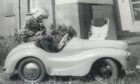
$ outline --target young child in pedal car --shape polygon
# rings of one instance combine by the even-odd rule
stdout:
[[[40,44],[43,49],[50,52],[58,52],[62,50],[66,44],[64,43],[60,48],[58,47],[61,41],[64,37],[65,35],[66,37],[66,41],[69,41],[72,37],[76,36],[76,32],[75,31],[71,26],[67,27],[66,25],[60,25],[55,29],[50,33],[50,34],[45,36],[40,40],[39,41]]]

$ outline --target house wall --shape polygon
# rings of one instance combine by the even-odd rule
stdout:
[[[56,5],[58,5],[59,5],[59,7],[57,6],[56,9],[56,16],[57,23],[61,23],[65,22],[65,23],[70,25],[74,27],[75,28],[77,32],[79,37],[87,38],[89,29],[90,28],[90,24],[92,17],[92,11],[90,5],[95,3],[100,4],[113,4],[112,0],[92,0],[94,1],[88,0],[74,0],[70,1],[70,3],[62,3],[65,2],[69,2],[69,1],[61,0],[56,0]],[[0,14],[1,16],[0,24],[2,25],[0,34],[9,35],[9,34],[13,34],[15,28],[19,28],[19,0],[12,0],[13,2],[13,9],[15,16],[9,17],[4,17],[4,14]],[[39,0],[39,5],[40,7],[44,7],[48,8],[49,14],[50,15],[48,19],[44,21],[46,27],[48,28],[53,22],[52,5],[52,4],[51,0]],[[21,26],[23,29],[23,25],[25,22],[26,18],[30,16],[27,11],[27,0],[20,0],[21,2]],[[0,13],[4,13],[6,8],[7,1],[12,1],[10,0],[6,0],[4,1],[0,1],[1,11]],[[115,31],[112,31],[111,29],[112,34],[116,35],[115,34]],[[76,3],[74,2],[73,1],[76,1]],[[61,10],[61,14],[60,12]],[[111,34],[110,36],[112,36]],[[77,4],[78,3],[80,4]],[[8,24],[9,23],[11,24]],[[87,33],[84,33],[85,32]]]
[[[134,21],[134,20],[131,9],[131,5],[129,0],[115,0],[118,1],[118,6],[120,18],[121,24],[120,24],[122,29],[120,30],[125,31],[136,32],[140,32],[140,21]]]
[[[74,27],[77,32],[78,37],[80,37],[80,24],[79,26],[80,22],[79,20],[78,16],[79,18],[78,8],[78,4],[65,4],[61,5],[56,5],[56,20],[57,24],[65,24],[65,25]]]
[[[13,35],[14,33],[15,28],[19,29],[19,0],[1,0],[0,3],[0,27],[1,25],[0,30],[0,35],[5,36]],[[46,28],[48,28],[53,22],[52,9],[52,5],[51,0],[39,0],[39,6],[42,7],[46,7],[48,9],[49,13],[49,17],[48,19],[44,21]],[[30,16],[27,11],[28,11],[27,6],[28,8],[27,4],[27,0],[20,0],[21,6],[20,4],[21,10],[21,28],[23,28],[23,24],[25,24],[26,19]],[[10,15],[11,11],[12,8],[13,15]],[[9,5],[9,3],[11,4],[13,5]],[[49,33],[49,28],[48,31]]]
[[[92,12],[91,5],[85,4],[69,3],[71,4],[56,5],[56,20],[57,24],[64,24],[68,26],[72,26],[76,31],[77,32],[77,36],[83,38],[88,38],[88,35],[87,35],[89,31],[88,30],[90,29],[90,25],[92,18]]]
[[[109,18],[110,20],[109,32],[108,33],[109,39],[116,39],[116,29],[114,19],[113,7],[113,3],[112,0],[91,0],[93,1],[89,0],[76,0],[68,1],[68,2],[65,0],[56,0],[56,16],[57,22],[62,24],[63,23],[67,25],[73,26],[75,29],[78,35],[78,37],[84,38],[86,39],[88,38],[88,34],[90,29],[91,21],[93,19],[92,14],[93,9],[92,6],[96,4],[97,5],[100,7],[102,7],[101,9],[99,8],[100,9],[97,8],[96,10],[99,10],[100,16],[101,17],[96,17],[95,15],[95,18]],[[93,15],[95,14],[94,12]]]
[[[121,27],[122,25],[122,31],[127,31],[125,30],[129,31],[130,29],[130,31],[134,29],[133,27],[132,18],[130,5],[129,0],[117,0],[118,2],[119,9],[120,13],[121,25],[122,23]]]
[[[13,16],[9,16],[9,13],[7,11],[8,9],[6,8],[10,5],[7,3],[10,3],[10,0],[0,0],[0,35],[4,36],[8,36],[14,33],[14,29],[17,27],[16,23],[15,16],[11,15]]]
[[[52,0],[39,0],[40,2],[40,7],[43,6],[41,7],[46,7],[48,9],[49,13],[49,17],[46,21],[46,25],[49,25],[53,23],[53,18],[52,14],[53,16],[52,11]]]
[[[39,0],[39,4],[38,2],[39,6],[40,7],[44,7],[48,9],[49,14],[49,18],[46,20],[44,20],[44,23],[47,29],[48,29],[48,33],[49,31],[48,27],[53,23],[52,9],[52,5],[51,0]],[[27,18],[31,16],[32,15],[28,13],[28,4],[27,0],[20,0],[21,2],[20,1],[21,5],[20,4],[21,12],[21,29],[24,28],[24,25],[27,19]],[[19,0],[15,0],[17,1],[14,1],[14,6],[16,19],[18,26],[19,29],[19,7],[18,9],[19,5]]]

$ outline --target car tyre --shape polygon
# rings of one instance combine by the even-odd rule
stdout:
[[[110,59],[102,59],[104,60],[100,60],[96,65],[94,71],[95,78],[98,77],[96,78],[100,77],[98,78],[109,79],[117,79],[119,74],[119,69],[115,61],[114,61]]]
[[[25,58],[27,59],[23,59],[19,64],[18,69],[18,74],[21,80],[26,81],[31,81],[38,82],[43,80],[46,74],[46,71],[43,63],[39,60],[35,58]]]

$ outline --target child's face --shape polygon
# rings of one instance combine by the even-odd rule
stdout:
[[[43,22],[41,21],[45,18],[41,15],[37,17],[37,19],[39,22]]]
[[[38,21],[41,22],[42,22],[43,19],[47,19],[48,18],[43,15],[41,15],[37,17]]]

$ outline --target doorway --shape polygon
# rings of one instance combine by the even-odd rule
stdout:
[[[109,18],[109,22],[110,22],[109,26],[108,35],[108,39],[112,39],[113,40],[117,39],[116,33],[116,29],[114,15],[113,5],[92,5],[92,14],[93,18]]]

